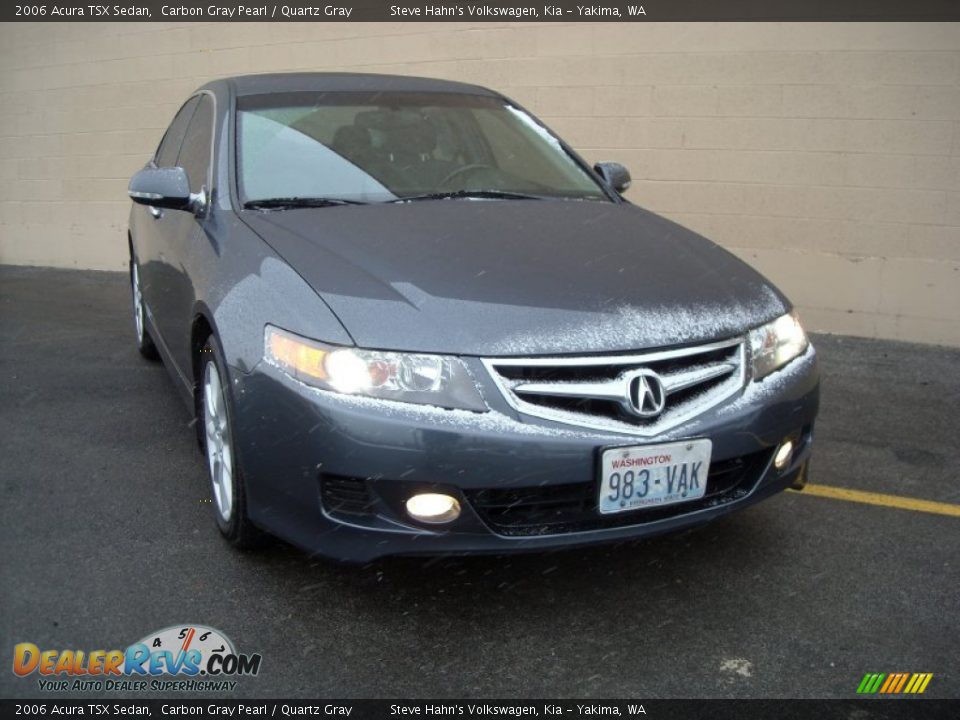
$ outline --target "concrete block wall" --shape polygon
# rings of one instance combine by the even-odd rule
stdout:
[[[121,270],[125,264],[126,181],[148,159],[176,108],[194,87],[213,77],[241,73],[295,70],[347,70],[416,74],[476,82],[502,90],[538,114],[590,160],[618,159],[630,167],[635,179],[629,198],[709,236],[761,269],[794,299],[810,329],[960,346],[960,26],[953,24],[842,23],[832,24],[487,24],[440,23],[326,24],[65,23],[0,25],[0,262]]]

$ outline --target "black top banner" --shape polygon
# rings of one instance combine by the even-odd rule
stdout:
[[[288,0],[281,2],[254,0],[242,4],[228,0],[129,0],[103,5],[89,4],[83,0],[28,0],[22,4],[3,4],[0,8],[0,21],[203,21],[239,22],[274,21],[365,22],[377,21],[540,22],[768,21],[960,21],[960,2],[956,0],[646,0],[604,0],[595,4],[583,0],[555,0],[551,2],[519,0],[435,0],[336,0],[336,5],[308,0]]]

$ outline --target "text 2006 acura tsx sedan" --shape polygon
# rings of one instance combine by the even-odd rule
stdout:
[[[206,84],[178,111],[150,164],[131,179],[130,270],[138,343],[143,355],[159,355],[197,418],[198,434],[210,471],[215,519],[223,535],[238,546],[250,545],[262,529],[311,551],[355,562],[393,554],[536,550],[634,538],[702,523],[804,482],[819,399],[816,356],[787,299],[759,274],[710,241],[620,198],[630,175],[614,162],[590,167],[544,125],[511,100],[484,88],[439,80],[344,73],[240,76]]]

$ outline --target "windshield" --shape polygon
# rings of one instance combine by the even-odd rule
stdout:
[[[312,93],[249,95],[238,100],[237,143],[239,193],[243,203],[256,205],[259,200],[328,198],[349,202],[375,203],[439,197],[522,198],[526,197],[589,200],[610,200],[588,173],[564,150],[558,140],[528,114],[498,98],[444,93]]]

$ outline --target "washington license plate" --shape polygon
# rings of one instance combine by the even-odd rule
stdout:
[[[604,450],[602,456],[600,489],[598,505],[600,514],[609,514],[650,507],[657,507],[695,500],[704,497],[713,443],[708,438],[667,444],[612,448]]]

